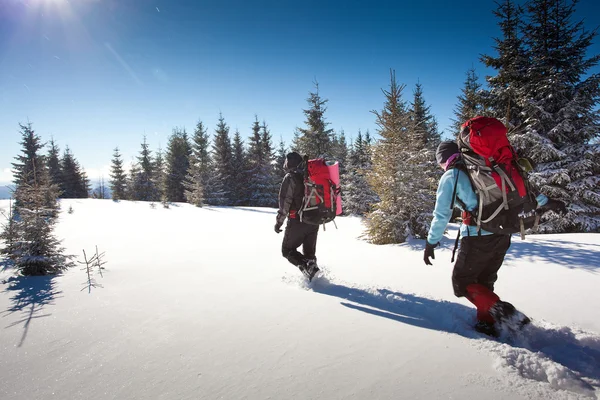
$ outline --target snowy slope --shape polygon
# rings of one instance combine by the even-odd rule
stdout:
[[[422,264],[422,242],[376,247],[359,239],[362,230],[360,218],[339,218],[337,231],[331,224],[321,233],[316,254],[325,274],[310,285],[280,254],[281,236],[273,232],[275,210],[252,208],[198,208],[182,203],[168,209],[143,203],[64,199],[57,231],[69,253],[82,260],[82,250],[93,254],[96,244],[108,263],[102,277],[94,275],[101,287],[88,288],[85,273],[78,266],[62,276],[12,279],[10,270],[3,270],[0,288],[0,399],[359,399],[562,399],[597,398],[600,394],[600,236],[593,234],[530,236],[523,242],[516,238],[497,285],[497,292],[533,318],[536,325],[510,344],[485,338],[472,330],[475,309],[465,300],[452,296],[450,254],[456,227],[451,229],[432,267]],[[0,201],[0,208],[7,208],[8,201]]]

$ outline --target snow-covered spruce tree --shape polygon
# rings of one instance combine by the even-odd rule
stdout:
[[[590,69],[598,64],[600,58],[598,54],[587,57],[587,52],[597,34],[596,30],[590,32],[585,29],[582,21],[573,23],[576,1],[532,0],[527,5],[528,21],[524,28],[524,39],[530,59],[530,65],[527,71],[519,103],[526,118],[523,129],[516,130],[512,137],[520,153],[531,158],[536,165],[531,181],[546,195],[566,202],[570,211],[566,216],[546,215],[540,228],[541,232],[600,232],[600,175],[598,169],[598,146],[591,143],[600,135],[600,112],[598,106],[600,95],[600,74],[589,74]]]
[[[190,158],[190,165],[186,181],[185,195],[188,202],[202,208],[206,194],[210,193],[209,177],[210,171],[210,164],[211,162],[208,149],[209,143],[209,137],[203,124],[202,121],[198,121],[192,139],[192,152]]]
[[[402,164],[405,169],[404,173],[409,173],[408,177],[410,194],[407,198],[406,206],[409,210],[410,220],[410,231],[413,236],[419,238],[426,238],[429,229],[431,220],[431,213],[435,206],[437,183],[441,174],[440,169],[435,160],[435,152],[440,140],[436,119],[431,113],[430,108],[425,101],[421,84],[417,82],[413,95],[413,100],[409,109],[409,118],[410,124],[408,129],[409,143],[409,150],[408,159],[404,159]]]
[[[406,206],[410,194],[405,190],[410,188],[408,172],[403,168],[409,156],[409,143],[408,128],[410,124],[410,116],[401,95],[406,85],[398,85],[394,71],[390,71],[390,77],[391,81],[389,90],[382,90],[386,99],[383,110],[373,112],[376,116],[376,121],[380,138],[373,148],[373,166],[368,175],[369,182],[380,200],[366,217],[367,237],[372,243],[379,244],[402,243],[410,234],[410,219],[409,210]]]
[[[15,192],[15,197],[24,205],[16,208],[15,213],[16,217],[15,224],[17,239],[12,243],[9,256],[13,261],[18,271],[25,276],[38,275],[56,274],[72,266],[71,257],[65,255],[64,250],[60,245],[60,241],[56,238],[53,232],[56,219],[53,208],[46,207],[47,199],[58,195],[58,186],[50,183],[47,173],[41,169],[39,174],[34,172],[35,178],[33,184],[23,184],[18,186]]]
[[[136,178],[140,171],[139,165],[132,159],[130,164],[129,173],[126,182],[126,198],[132,201],[135,197],[135,193],[136,189],[134,185]]]
[[[322,156],[326,157],[331,155],[332,147],[332,138],[333,130],[326,127],[330,124],[325,120],[326,105],[328,100],[321,98],[319,91],[319,84],[315,81],[315,92],[309,92],[309,97],[307,101],[310,108],[303,110],[306,117],[305,124],[305,128],[297,128],[297,133],[292,147],[302,155],[307,155],[311,158],[316,158]]]
[[[226,123],[221,113],[215,131],[215,135],[212,146],[212,152],[211,157],[213,162],[212,166],[211,181],[211,190],[206,197],[206,203],[213,205],[231,205],[231,194],[232,166],[231,162],[232,156],[232,151],[231,142],[229,134],[229,127]]]
[[[164,197],[165,173],[165,164],[163,152],[162,148],[159,146],[155,156],[153,160],[152,159],[154,173],[152,179],[154,185],[157,191],[157,200],[163,201]]]
[[[478,82],[478,77],[474,68],[470,68],[467,72],[464,86],[461,90],[461,95],[457,96],[458,103],[456,107],[453,111],[455,117],[452,121],[452,136],[457,137],[460,132],[463,123],[470,119],[480,115],[484,115],[484,101],[485,95],[483,95],[482,85]]]
[[[247,157],[243,141],[239,132],[240,131],[236,129],[234,136],[232,147],[231,170],[231,198],[230,196],[231,205],[240,206],[248,205],[249,199],[248,184],[247,180],[248,176],[248,170]]]
[[[90,190],[90,183],[86,173],[72,153],[67,145],[63,154],[61,161],[61,170],[62,174],[61,183],[61,198],[87,198]]]
[[[139,168],[133,179],[133,187],[132,200],[145,201],[155,201],[160,200],[159,192],[155,184],[154,175],[155,175],[154,164],[150,148],[144,135],[139,156],[137,158],[137,164]]]
[[[189,159],[191,152],[191,147],[185,129],[174,128],[168,142],[165,159],[165,176],[164,197],[162,200],[165,202],[185,202],[185,197],[184,193],[185,187],[185,179],[188,173],[189,165]]]
[[[293,136],[290,147],[290,151],[292,152],[296,152],[301,153],[301,139],[300,132],[296,129],[293,134]]]
[[[485,77],[489,88],[489,93],[484,92],[484,102],[486,106],[486,114],[502,120],[510,130],[522,128],[525,118],[522,107],[523,87],[527,80],[526,74],[531,64],[523,38],[521,28],[523,21],[523,9],[512,0],[502,0],[494,12],[502,33],[502,38],[495,38],[497,56],[483,55],[480,59],[485,65],[498,71],[497,75]]]
[[[276,180],[279,185],[286,173],[283,167],[288,150],[282,137],[280,137],[279,145],[276,151],[275,160],[275,170]]]
[[[53,138],[50,141],[50,147],[47,158],[48,172],[51,182],[60,186],[61,182],[62,174],[59,155],[60,151]]]
[[[380,200],[367,181],[367,174],[371,167],[371,160],[369,146],[363,138],[361,131],[359,129],[357,137],[351,147],[349,155],[347,159],[347,168],[342,185],[343,207],[345,214],[358,215],[364,215],[371,210],[372,205]]]
[[[21,153],[15,157],[15,162],[12,163],[13,181],[16,190],[21,186],[32,186],[36,183],[34,171],[35,165],[39,169],[40,177],[49,177],[47,173],[47,161],[45,156],[39,153],[45,145],[41,142],[41,138],[34,132],[31,122],[26,125],[20,124],[21,144],[22,148]],[[53,192],[46,200],[45,207],[53,209],[55,214],[58,210],[58,206]],[[20,197],[15,195],[15,207],[27,206],[29,205],[21,203],[26,197]]]
[[[268,154],[269,149],[263,143],[263,138],[262,129],[257,117],[255,115],[255,120],[252,125],[252,134],[249,139],[248,152],[248,181],[249,205],[262,207],[273,206],[276,199],[273,195],[272,181],[275,179],[272,172],[273,168],[270,164]]]
[[[127,179],[126,174],[123,168],[123,160],[118,147],[116,147],[113,153],[113,157],[111,161],[110,178],[109,184],[111,189],[112,195],[113,200],[123,200],[127,199],[126,195]]]
[[[10,216],[12,220],[7,226],[12,232],[4,232],[3,237],[10,235],[10,240],[2,251],[12,260],[20,273],[24,275],[41,275],[57,273],[71,266],[70,258],[64,255],[60,243],[55,237],[53,233],[58,207],[57,201],[59,190],[57,185],[51,182],[44,156],[38,154],[42,147],[40,139],[31,128],[31,123],[26,126],[22,125],[22,155],[17,156],[13,168],[15,188],[15,207]]]
[[[265,157],[265,181],[267,184],[267,192],[272,201],[267,205],[273,207],[278,207],[278,195],[281,181],[278,177],[278,167],[276,164],[274,146],[273,148],[272,136],[264,119],[261,128],[261,140]]]
[[[343,129],[341,129],[339,135],[334,134],[332,138],[332,149],[331,153],[333,160],[338,161],[339,163],[340,176],[343,177],[346,173],[347,169],[348,147],[346,140],[345,133]]]

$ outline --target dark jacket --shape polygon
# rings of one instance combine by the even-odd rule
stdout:
[[[281,185],[279,195],[279,209],[277,213],[277,223],[281,225],[293,210],[293,214],[301,208],[304,194],[304,187],[303,174],[297,170],[286,174]]]

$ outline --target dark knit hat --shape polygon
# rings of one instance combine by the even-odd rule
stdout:
[[[302,163],[303,159],[301,155],[299,153],[295,152],[291,152],[286,155],[286,158],[283,167],[284,170],[291,171],[295,169]]]
[[[445,164],[448,159],[453,155],[459,152],[459,148],[455,141],[448,140],[440,143],[438,146],[436,153],[436,160],[438,164]]]

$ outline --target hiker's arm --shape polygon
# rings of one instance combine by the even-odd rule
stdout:
[[[279,208],[276,219],[278,224],[282,225],[288,215],[293,200],[293,196],[295,183],[290,174],[287,174],[284,179],[281,185],[279,195]]]
[[[441,239],[450,220],[452,215],[452,196],[454,192],[454,186],[455,178],[454,173],[459,173],[458,169],[453,169],[446,172],[439,181],[436,197],[436,203],[433,213],[433,217],[427,238],[427,242],[433,245],[437,244]]]

